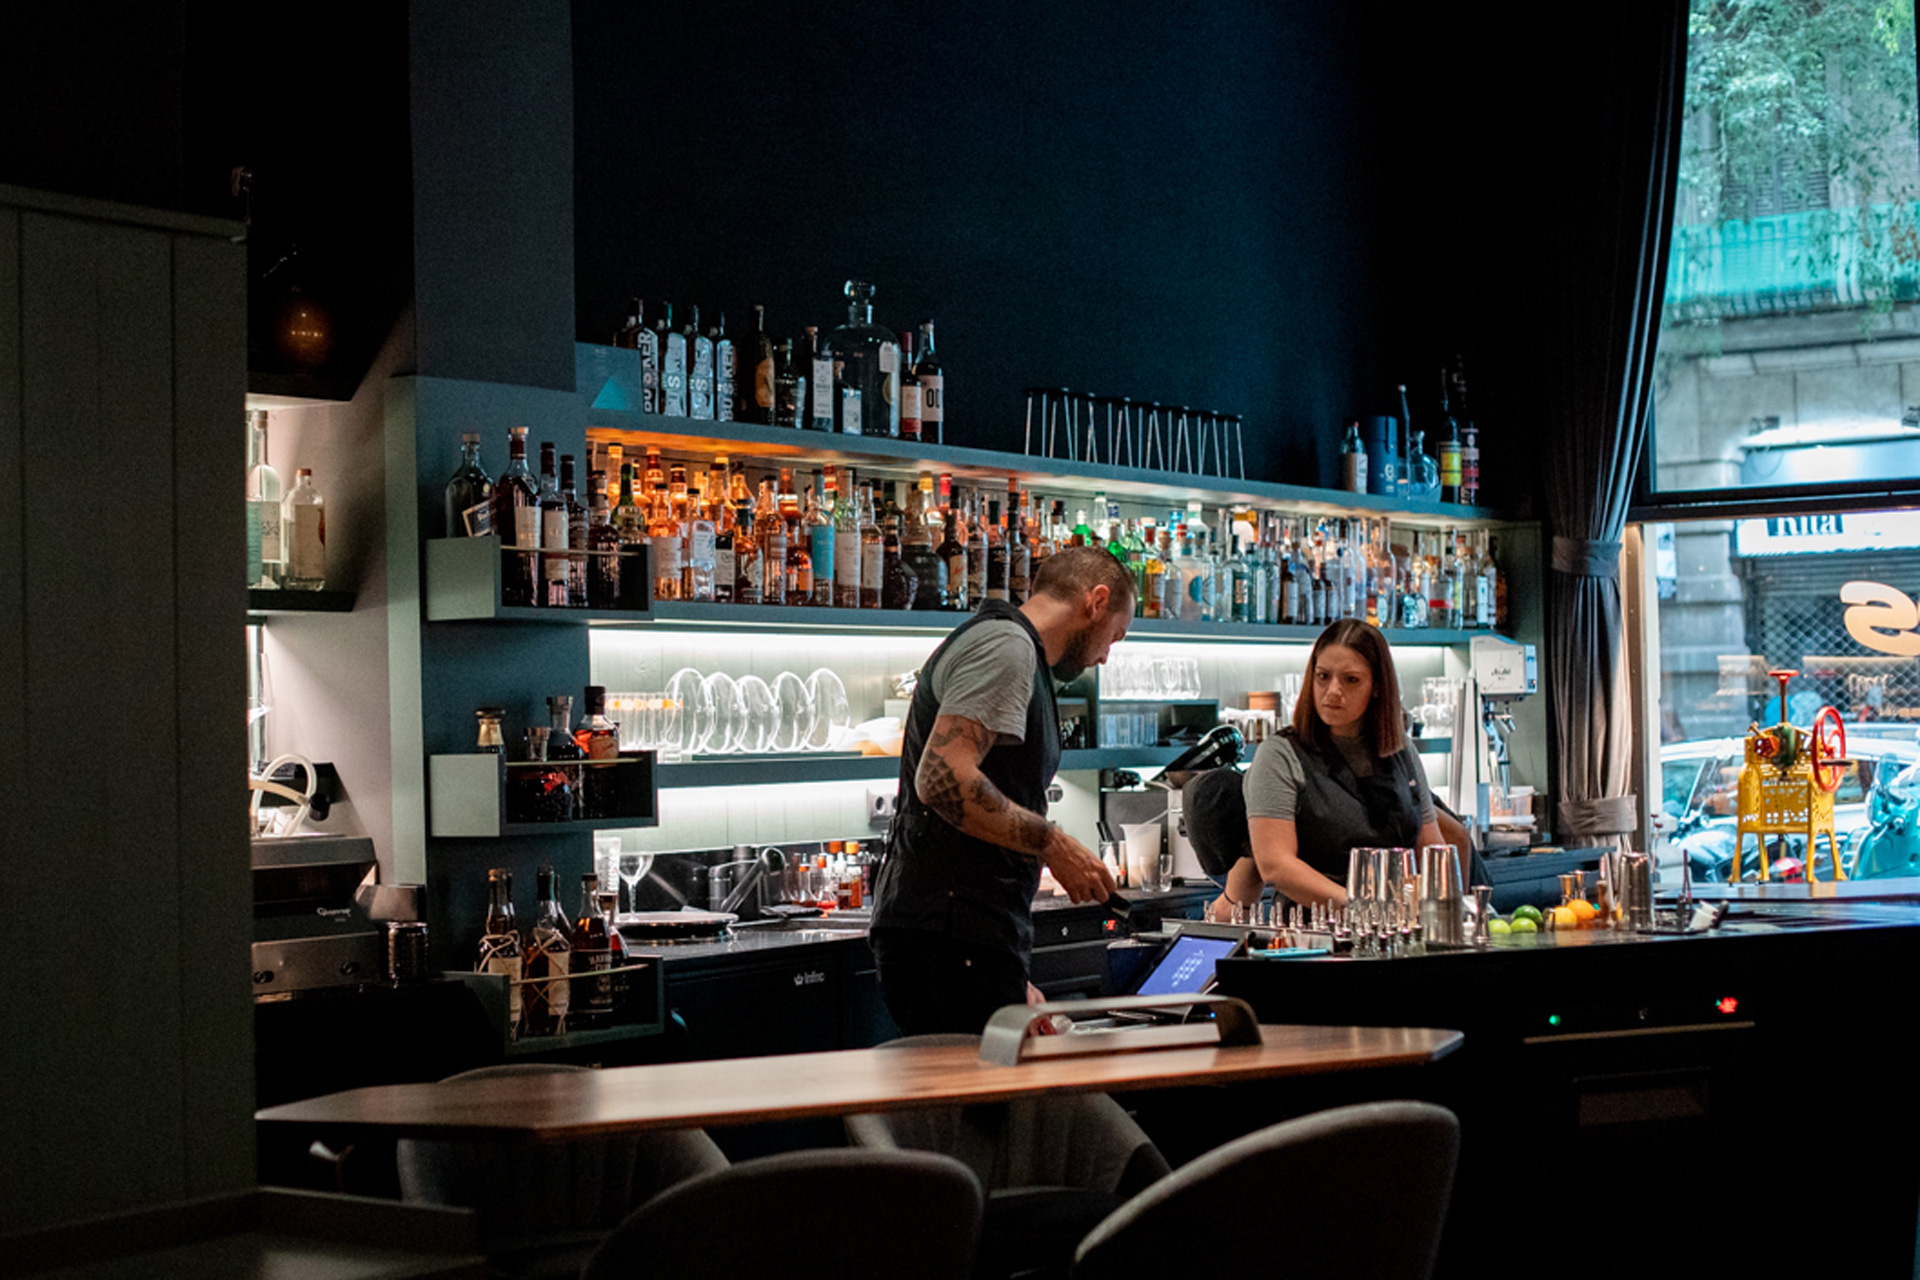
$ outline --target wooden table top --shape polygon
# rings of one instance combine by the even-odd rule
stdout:
[[[1263,1025],[1261,1045],[1226,1048],[1211,1046],[1024,1061],[1013,1067],[983,1063],[971,1046],[852,1050],[362,1088],[263,1109],[255,1114],[260,1123],[337,1127],[392,1136],[505,1140],[558,1140],[611,1132],[713,1126],[830,1115],[1002,1101],[1054,1092],[1113,1092],[1424,1064],[1444,1056],[1460,1045],[1462,1034],[1448,1029]]]

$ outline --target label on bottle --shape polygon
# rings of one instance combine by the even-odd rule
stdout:
[[[703,335],[697,335],[692,339],[688,378],[689,417],[710,421],[714,416],[714,358],[711,340]]]
[[[518,953],[518,939],[508,934],[483,936],[480,943],[480,960],[476,972],[502,975],[508,979],[508,1008],[510,1028],[518,1028],[522,1014],[522,988],[518,984],[522,976],[522,958]]]
[[[257,517],[259,537],[259,555],[264,566],[277,566],[283,558],[281,512],[280,503],[272,500],[257,500],[249,503],[249,514]]]
[[[843,386],[840,390],[840,429],[842,433],[859,435],[863,433],[861,394],[858,389]]]
[[[1462,460],[1461,446],[1457,442],[1449,440],[1441,444],[1439,454],[1440,479],[1443,490],[1456,488],[1461,484]]]
[[[312,505],[302,505],[292,508],[290,551],[288,559],[288,576],[299,580],[314,581],[324,579],[324,507]]]
[[[880,372],[884,374],[897,374],[899,367],[899,348],[893,342],[882,342],[879,349],[878,363]]]
[[[923,374],[916,377],[919,388],[921,428],[922,438],[938,443],[943,442],[943,420],[944,378],[942,374]]]
[[[531,503],[514,507],[514,524],[511,541],[507,545],[519,548],[537,548],[540,544],[541,519],[539,508]]]
[[[856,527],[836,530],[833,541],[834,551],[832,566],[837,599],[845,599],[847,591],[854,592],[853,598],[856,602],[862,576],[862,552],[860,532]]]
[[[947,557],[947,566],[949,590],[956,599],[966,598],[970,585],[967,553],[963,550]]]
[[[767,604],[785,604],[788,584],[787,551],[786,541],[783,532],[767,536],[762,547],[762,590],[763,602]]]
[[[756,364],[754,383],[755,403],[762,412],[762,417],[769,415],[775,403],[775,364],[770,354]],[[822,362],[814,361],[816,366]]]
[[[1008,558],[1008,598],[1015,603],[1024,603],[1029,596],[1031,563],[1030,552],[1023,543],[1010,551]]]
[[[834,373],[832,361],[824,356],[817,356],[812,360],[811,407],[812,426],[816,429],[832,430],[834,418]]]
[[[835,532],[832,525],[822,524],[810,527],[809,542],[811,557],[811,576],[815,581],[834,582],[836,543]]]
[[[660,379],[662,402],[661,412],[668,416],[687,417],[687,354],[685,334],[671,333],[666,336],[662,349]]]
[[[1366,454],[1361,451],[1342,454],[1342,487],[1346,492],[1367,493],[1368,462]]]
[[[714,576],[716,599],[731,600],[737,571],[736,555],[730,543],[724,546],[716,546]]]
[[[465,509],[461,514],[467,536],[482,537],[491,533],[491,500],[484,500]]]
[[[720,421],[732,421],[734,417],[734,390],[736,378],[736,359],[734,345],[729,339],[715,344],[715,418]]]
[[[568,512],[562,507],[543,507],[541,511],[541,548],[551,551],[566,551],[569,546],[569,529]],[[566,580],[568,569],[568,557],[561,555],[543,557],[544,578],[549,582]]]
[[[612,968],[614,958],[611,950],[575,946],[573,953],[573,972],[590,975],[580,985],[585,989],[578,993],[582,998],[577,1002],[587,1014],[603,1016],[611,1012],[614,1006],[612,976],[608,971]]]
[[[676,537],[656,537],[651,540],[654,562],[654,571],[656,582],[670,582],[674,584],[671,592],[657,590],[657,594],[673,599],[678,593],[678,584],[683,565],[684,542]]]
[[[548,950],[546,956],[548,977],[555,979],[547,984],[547,1001],[550,1014],[558,1022],[563,1022],[570,1010],[571,1000],[571,982],[565,980],[570,971],[570,953],[566,950]]]
[[[661,366],[658,334],[650,329],[643,329],[639,335],[638,347],[641,369],[642,412],[661,413]]]
[[[863,593],[869,592],[878,593],[883,585],[884,551],[884,543],[879,540],[869,542],[863,541],[860,559],[860,582]]]
[[[921,431],[922,398],[919,384],[910,379],[903,382],[901,390],[900,415],[900,429],[903,438],[919,438]]]

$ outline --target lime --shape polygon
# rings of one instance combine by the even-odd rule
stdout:
[[[1516,910],[1512,921],[1508,928],[1511,934],[1534,934],[1538,932],[1538,926],[1535,920]]]
[[[1508,922],[1502,918],[1495,916],[1489,918],[1487,925],[1489,936],[1506,936],[1513,930]]]
[[[1516,924],[1523,919],[1530,921],[1536,926],[1543,923],[1544,917],[1540,909],[1530,904],[1523,904],[1513,909],[1511,915]]]

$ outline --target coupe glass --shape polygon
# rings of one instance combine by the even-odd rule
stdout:
[[[815,710],[814,724],[805,744],[810,750],[838,750],[845,742],[852,724],[850,705],[843,682],[832,670],[823,667],[814,671],[807,680]]]
[[[804,749],[813,732],[816,712],[813,698],[806,682],[793,672],[783,671],[776,677],[772,689],[777,714],[771,745],[775,752],[792,752]]]
[[[764,753],[770,749],[778,722],[778,709],[772,691],[765,681],[757,676],[749,675],[738,680],[739,691],[745,706],[745,727],[740,750],[749,753]]]
[[[665,730],[661,736],[663,747],[668,754],[692,753],[700,751],[712,729],[715,713],[702,676],[694,668],[682,668],[669,679],[666,691]]]
[[[707,677],[704,683],[715,710],[715,724],[707,742],[707,750],[714,753],[728,753],[740,750],[746,731],[746,707],[737,684],[731,677],[723,673],[715,672]]]

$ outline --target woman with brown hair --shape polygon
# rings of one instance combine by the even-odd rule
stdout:
[[[1252,855],[1261,880],[1293,902],[1343,904],[1350,849],[1358,847],[1418,847],[1443,841],[1423,769],[1405,730],[1406,719],[1389,645],[1379,629],[1359,620],[1342,620],[1331,625],[1316,639],[1291,725],[1259,747],[1244,783]]]

